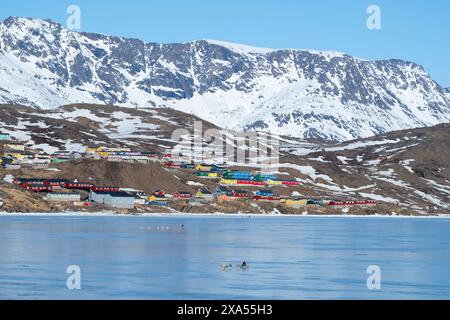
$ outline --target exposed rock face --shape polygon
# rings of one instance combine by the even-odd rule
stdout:
[[[182,44],[160,44],[97,34],[72,32],[51,21],[20,18],[9,18],[0,23],[0,102],[26,105],[44,109],[49,109],[72,103],[92,103],[142,108],[155,107],[168,107],[192,113],[221,127],[236,129],[261,129],[292,136],[330,140],[343,140],[370,136],[388,131],[433,125],[450,121],[450,91],[439,86],[420,65],[399,60],[365,61],[341,53],[300,50],[277,50],[256,48],[205,40]]]

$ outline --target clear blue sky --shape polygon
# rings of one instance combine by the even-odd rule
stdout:
[[[138,38],[146,41],[159,42],[186,42],[199,39],[214,39],[272,48],[292,48],[342,51],[358,57],[369,59],[397,58],[413,61],[423,65],[438,83],[450,88],[450,1],[441,0],[282,0],[98,0],[16,0],[12,1],[0,1],[0,17],[17,16],[48,18],[64,24],[67,19],[66,9],[71,3],[81,7],[83,31]],[[378,31],[371,31],[366,28],[367,7],[372,4],[380,5],[382,17],[382,29]]]

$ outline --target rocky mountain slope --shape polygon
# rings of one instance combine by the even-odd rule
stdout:
[[[70,32],[55,22],[22,18],[9,18],[0,23],[0,103],[26,105],[41,109],[53,109],[71,103],[91,103],[123,106],[142,109],[153,107],[170,108],[194,114],[223,128],[269,131],[273,133],[298,137],[341,141],[380,134],[388,131],[427,126],[450,121],[450,93],[434,81],[420,65],[400,60],[366,61],[337,52],[318,52],[307,50],[282,50],[264,49],[204,40],[181,44],[160,44],[97,34]]]
[[[279,137],[281,145],[279,164],[270,166],[269,170],[302,182],[302,186],[293,188],[275,187],[275,191],[280,195],[345,200],[373,199],[379,201],[382,205],[369,212],[353,211],[349,213],[416,214],[450,214],[450,124],[443,124],[432,127],[399,131],[337,144],[311,142],[284,136]],[[113,106],[85,105],[71,105],[52,110],[38,110],[28,107],[2,105],[0,109],[0,131],[8,133],[31,146],[53,152],[59,149],[81,150],[90,145],[124,146],[151,151],[168,152],[176,145],[171,139],[173,130],[185,128],[192,133],[192,122],[199,119],[181,112],[168,109],[154,109],[138,110]],[[52,176],[86,179],[93,177],[100,183],[111,184],[142,189],[149,192],[160,187],[172,193],[181,189],[193,192],[200,183],[214,188],[217,182],[204,180],[182,170],[164,170],[154,163],[148,166],[118,165],[111,163],[82,161],[74,163],[66,163],[59,166],[59,172],[32,170],[14,173],[23,176],[47,177]],[[236,169],[257,169],[262,166],[245,163],[233,163]],[[245,212],[259,208],[229,208],[230,212]],[[222,131],[228,143],[233,143],[230,139],[231,132]],[[203,129],[216,128],[211,123]],[[234,144],[233,148],[249,148]],[[335,212],[318,210],[322,214]],[[8,173],[0,173],[0,180]],[[0,188],[6,191],[4,182]],[[303,211],[291,212],[301,214]]]
[[[302,145],[296,148],[292,143],[286,151],[289,155],[284,158],[286,162],[312,166],[318,172],[324,175],[322,182],[310,181],[315,189],[336,196],[358,196],[396,205],[418,213],[435,212],[450,213],[450,142],[448,138],[450,134],[450,124],[443,124],[434,127],[394,132],[366,139],[361,139],[337,145],[306,146]]]
[[[173,132],[178,129],[186,129],[192,131],[194,121],[202,121],[199,118],[175,110],[150,108],[139,110],[114,106],[80,104],[64,106],[51,110],[37,110],[31,107],[12,105],[0,105],[0,132],[8,133],[14,138],[25,143],[32,148],[41,149],[50,154],[58,150],[65,150],[79,152],[84,152],[87,146],[126,146],[158,152],[163,152],[173,147],[174,143],[171,139]],[[203,130],[217,127],[202,120]]]

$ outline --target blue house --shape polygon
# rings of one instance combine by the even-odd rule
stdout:
[[[275,196],[273,192],[270,190],[260,190],[256,192],[257,197],[258,196],[267,197],[271,197]]]
[[[251,172],[239,171],[228,171],[223,174],[223,178],[226,179],[245,180],[251,180],[252,178],[252,174]]]
[[[214,197],[219,197],[224,195],[228,195],[232,190],[224,186],[218,186],[214,192],[213,193]]]

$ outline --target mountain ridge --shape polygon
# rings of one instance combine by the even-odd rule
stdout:
[[[339,52],[286,49],[266,49],[212,40],[199,40],[182,44],[160,44],[133,39],[82,32],[73,32],[50,20],[10,17],[0,23],[0,70],[4,70],[0,82],[0,102],[10,104],[22,104],[44,109],[49,109],[72,103],[90,103],[123,106],[137,108],[160,107],[171,108],[196,115],[221,127],[238,130],[266,130],[277,134],[308,138],[338,141],[371,136],[389,131],[428,126],[450,121],[450,92],[434,81],[420,64],[396,59],[368,61]]]

